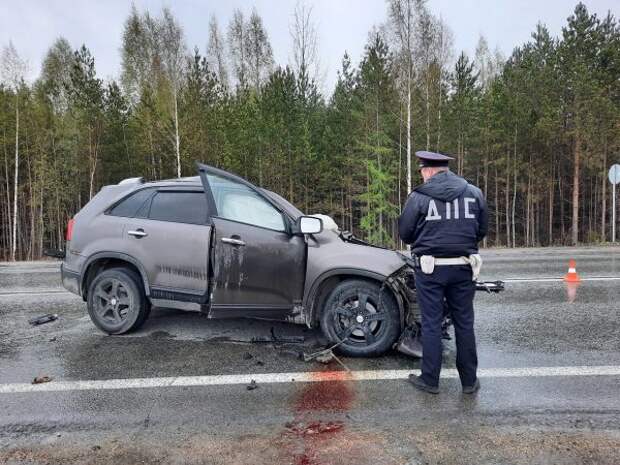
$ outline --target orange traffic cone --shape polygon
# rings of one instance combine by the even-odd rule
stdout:
[[[564,281],[569,282],[580,282],[580,279],[576,271],[576,262],[573,258],[569,262],[569,266],[567,274],[564,277]]]

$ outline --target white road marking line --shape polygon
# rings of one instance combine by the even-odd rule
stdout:
[[[68,291],[63,289],[59,289],[57,290],[33,291],[24,291],[4,292],[0,292],[0,297],[8,297],[29,296],[39,296],[56,295],[73,294]]]
[[[60,273],[60,267],[55,267],[53,268],[46,268],[38,269],[40,268],[32,269],[0,269],[0,274],[21,274],[44,273]]]
[[[523,282],[527,283],[536,282],[557,282],[564,281],[564,277],[551,277],[531,278],[527,278],[508,278],[502,279],[503,282],[508,283]],[[620,280],[620,276],[598,276],[588,277],[580,276],[580,281],[613,281]]]
[[[260,384],[294,383],[301,382],[314,382],[334,380],[368,381],[383,380],[397,380],[406,379],[412,373],[419,373],[419,370],[369,370],[365,371],[305,372],[223,375],[165,377],[122,379],[71,381],[52,381],[48,383],[35,385],[23,383],[0,384],[0,394],[101,390],[210,386],[243,385],[248,384],[253,380]],[[616,376],[620,376],[620,366],[562,366],[556,367],[492,368],[480,369],[477,374],[482,378],[549,377]],[[441,374],[441,378],[458,378],[457,369],[444,369]]]

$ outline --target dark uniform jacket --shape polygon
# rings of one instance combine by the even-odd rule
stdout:
[[[412,255],[432,255],[436,257],[452,257],[467,256],[478,252],[478,242],[486,236],[488,225],[488,213],[485,199],[480,189],[450,171],[437,173],[425,183],[415,188],[408,199],[399,220],[399,235],[406,244],[412,244]]]

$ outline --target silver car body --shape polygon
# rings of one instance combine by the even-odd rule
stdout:
[[[331,229],[310,235],[301,234],[296,228],[301,212],[276,194],[261,189],[230,173],[200,164],[201,176],[147,183],[134,179],[104,188],[75,216],[71,240],[67,242],[62,271],[63,286],[86,299],[89,284],[98,271],[109,266],[123,265],[132,268],[141,276],[146,295],[154,305],[202,311],[214,318],[231,317],[251,317],[281,319],[316,326],[323,303],[333,288],[341,281],[353,277],[383,283],[393,292],[400,306],[402,325],[412,304],[405,277],[410,270],[399,253],[353,240]],[[191,224],[154,220],[144,216],[124,217],[110,214],[111,208],[130,196],[144,189],[157,193],[168,191],[186,193],[189,199],[198,192],[207,196],[208,214],[203,224]],[[252,191],[282,215],[285,231],[277,231],[224,217],[217,207],[218,196],[223,194],[214,179],[223,180]]]

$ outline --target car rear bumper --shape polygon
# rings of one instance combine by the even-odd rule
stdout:
[[[74,294],[81,295],[80,282],[80,273],[70,270],[66,269],[65,263],[61,263],[61,269],[60,267],[61,274],[61,278],[63,287]]]

